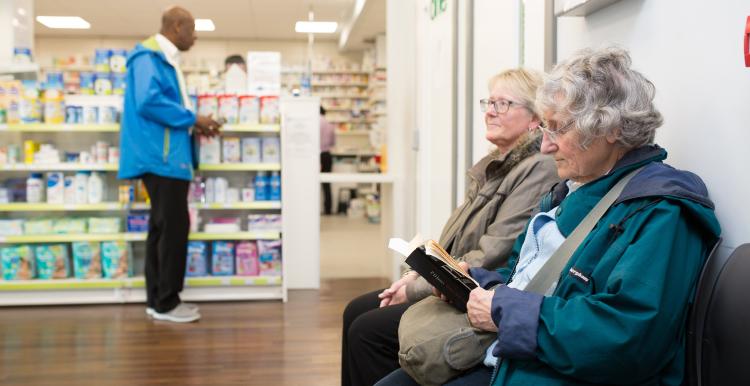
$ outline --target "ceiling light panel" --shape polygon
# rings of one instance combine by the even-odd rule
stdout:
[[[212,20],[210,19],[195,19],[195,30],[198,31],[213,31],[215,30],[215,26]]]
[[[302,33],[333,33],[337,30],[338,24],[337,22],[311,21],[297,21],[295,25],[295,32]]]
[[[49,28],[58,29],[90,29],[91,27],[90,23],[78,16],[37,16],[36,19],[38,22],[44,25]]]

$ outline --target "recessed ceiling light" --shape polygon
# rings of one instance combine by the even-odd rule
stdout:
[[[18,7],[17,12],[20,16],[25,16],[26,14],[26,10],[23,8],[19,8]]]
[[[90,29],[91,26],[89,22],[80,17],[76,16],[37,16],[36,19],[39,22],[49,28],[58,29]]]
[[[210,19],[195,19],[195,30],[198,31],[213,31],[215,30],[215,26],[212,20]]]
[[[338,24],[337,22],[308,21],[307,21],[297,21],[295,25],[295,31],[299,33],[333,33],[336,31]]]

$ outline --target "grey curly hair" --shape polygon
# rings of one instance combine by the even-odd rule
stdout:
[[[554,68],[537,94],[536,104],[539,111],[548,112],[561,112],[575,120],[575,125],[581,137],[581,146],[585,148],[595,139],[614,133],[618,142],[629,149],[653,143],[656,129],[663,124],[662,114],[653,105],[655,86],[640,73],[630,68],[632,59],[625,49],[617,47],[608,47],[599,50],[585,49],[580,51]]]

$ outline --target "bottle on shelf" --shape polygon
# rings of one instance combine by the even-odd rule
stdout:
[[[100,175],[96,172],[92,172],[90,177],[88,179],[88,203],[94,204],[103,202],[104,188],[104,184],[103,180]]]
[[[278,171],[273,171],[269,179],[269,192],[268,199],[272,201],[281,201],[281,179]]]
[[[26,180],[26,201],[29,203],[40,203],[42,200],[44,191],[42,175],[41,173],[31,173],[30,177]]]
[[[264,201],[268,199],[267,190],[268,183],[266,175],[264,171],[260,171],[256,173],[254,182],[255,194],[255,201]]]

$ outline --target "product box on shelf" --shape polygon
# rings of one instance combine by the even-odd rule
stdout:
[[[34,248],[34,253],[36,260],[37,279],[62,279],[70,277],[70,267],[68,249],[67,245],[63,244],[54,244],[52,245],[36,245]]]
[[[263,163],[280,163],[281,152],[280,137],[263,137],[261,141],[261,158]]]
[[[87,232],[87,221],[82,218],[59,218],[52,221],[52,233],[57,234],[81,234]]]
[[[211,266],[211,274],[215,276],[230,276],[234,274],[234,242],[224,241],[212,241]]]
[[[127,215],[127,232],[142,233],[148,232],[149,214],[144,212],[133,212]]]
[[[221,140],[218,136],[216,137],[212,137],[200,136],[200,150],[199,155],[200,163],[209,164],[216,164],[221,162]]]
[[[281,276],[281,240],[258,240],[257,242],[259,258],[259,272],[260,276]]]
[[[259,272],[258,252],[256,243],[253,241],[242,241],[237,244],[236,251],[236,274],[240,276],[257,276]]]
[[[53,233],[53,220],[49,219],[27,219],[24,223],[24,234],[29,235],[47,235]]]
[[[280,121],[280,111],[279,98],[276,96],[261,96],[260,99],[260,123],[267,124],[278,124]]]
[[[241,153],[240,138],[236,137],[223,137],[221,141],[222,141],[222,156],[223,162],[228,163],[238,163],[242,161]]]
[[[230,124],[234,124],[238,123],[239,113],[239,103],[238,98],[234,95],[222,95],[218,97],[218,117],[225,120],[226,123]]]
[[[102,273],[104,278],[114,279],[119,278],[126,278],[132,276],[131,254],[130,254],[127,242],[121,241],[105,241],[101,243]]]
[[[35,270],[33,252],[31,247],[27,245],[18,245],[0,248],[0,257],[2,269],[2,275],[4,280],[26,280],[34,278],[35,274]]]
[[[261,137],[244,137],[241,141],[242,153],[241,157],[243,163],[261,163]]]
[[[186,277],[198,277],[207,275],[208,259],[208,249],[206,241],[188,241],[187,252]]]
[[[218,98],[214,95],[207,94],[203,94],[198,96],[198,114],[201,115],[210,116],[214,118],[218,118],[219,111]]]
[[[260,101],[258,97],[254,96],[245,95],[239,97],[239,124],[258,124],[260,121]]]
[[[24,231],[24,219],[0,219],[0,236],[14,236],[23,235]]]
[[[72,247],[74,274],[75,278],[80,279],[89,279],[102,278],[101,257],[100,242],[73,242]]]
[[[103,234],[112,233],[119,233],[121,228],[121,219],[116,217],[89,217],[88,220],[88,225],[89,233]]]

